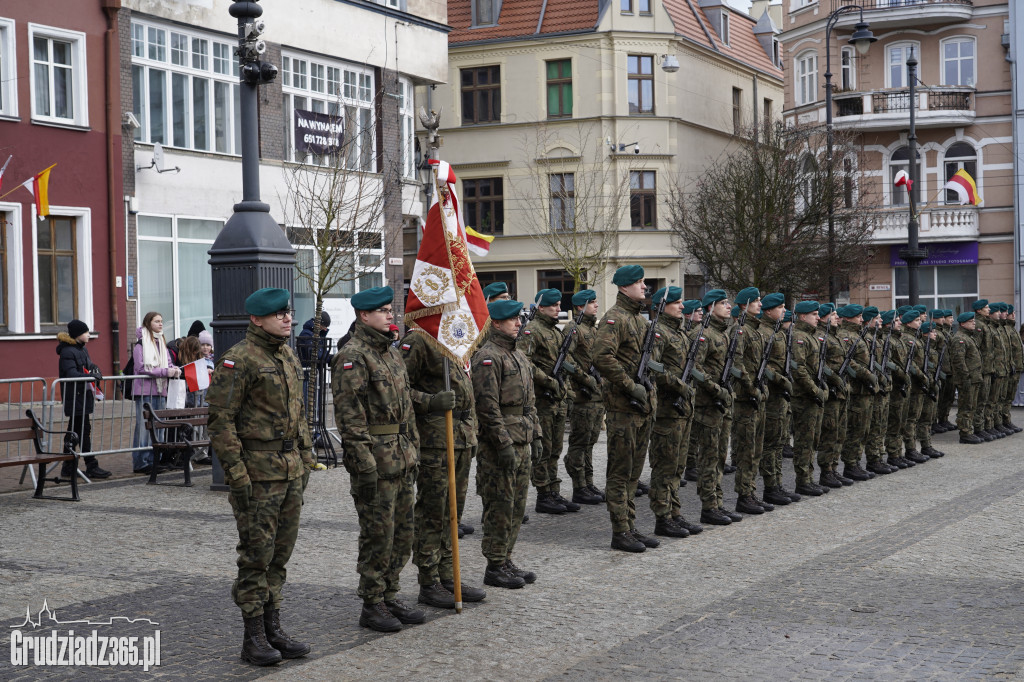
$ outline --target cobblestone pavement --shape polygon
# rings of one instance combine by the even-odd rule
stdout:
[[[285,628],[314,646],[311,656],[265,670],[240,663],[241,619],[229,596],[234,563],[235,526],[223,494],[208,491],[209,469],[197,471],[195,488],[148,487],[138,477],[83,486],[81,504],[32,500],[28,491],[0,495],[0,680],[125,678],[333,680],[346,679],[701,679],[1020,679],[1024,668],[1024,548],[1020,528],[1024,510],[1024,434],[981,446],[959,446],[953,433],[935,437],[935,445],[949,454],[943,459],[799,503],[683,540],[664,539],[661,547],[636,556],[611,551],[609,517],[602,506],[558,517],[532,514],[515,551],[518,565],[538,572],[538,582],[518,591],[489,588],[486,602],[468,605],[461,615],[429,608],[428,623],[385,636],[357,627],[355,548],[358,529],[343,469],[316,474],[310,484],[282,611]],[[144,674],[139,668],[42,668],[12,666],[9,633],[45,601],[62,621],[119,616],[157,621],[161,636],[161,665]],[[479,498],[471,494],[465,520],[479,529],[461,542],[464,582],[481,585],[484,561],[480,553]],[[155,625],[118,623],[97,629],[116,636],[151,635]],[[681,489],[686,517],[696,521],[700,506],[692,483]],[[647,498],[637,498],[638,527],[647,533],[654,528]],[[416,602],[415,567],[404,570],[403,599]],[[726,506],[735,504],[732,475],[727,477]],[[603,473],[605,453],[602,439],[595,468]]]

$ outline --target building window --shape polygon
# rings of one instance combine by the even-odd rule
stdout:
[[[688,300],[693,299],[702,299],[706,291],[705,276],[696,274],[686,274],[684,278],[683,291],[683,297]]]
[[[954,144],[946,151],[944,161],[944,175],[943,184],[950,179],[960,170],[964,170],[974,179],[976,184],[981,185],[977,170],[977,156],[975,150],[970,144],[959,142]],[[959,205],[959,198],[956,192],[944,190],[944,204]]]
[[[948,39],[942,43],[942,57],[943,61],[942,76],[942,85],[974,87],[976,81],[975,64],[975,42],[973,38],[961,38]]]
[[[620,0],[620,10],[622,14],[633,14],[633,5],[632,0]]]
[[[723,43],[728,46],[730,43],[730,26],[729,22],[730,20],[729,11],[723,9],[721,12],[721,32],[720,36]]]
[[[742,119],[742,90],[738,88],[732,87],[732,110],[733,130],[734,134],[741,134],[743,122]]]
[[[630,216],[632,230],[657,229],[656,216],[656,176],[654,171],[630,171]]]
[[[16,65],[14,43],[14,22],[7,19],[0,18],[0,116],[17,116],[17,90]]]
[[[466,225],[481,233],[498,235],[503,234],[503,178],[492,178],[468,179],[463,181],[463,208]]]
[[[472,4],[473,22],[473,27],[486,26],[491,26],[496,24],[500,8],[499,0],[473,0]]]
[[[85,33],[29,24],[29,36],[32,57],[31,82],[33,119],[84,126],[88,125],[87,98],[87,77]]]
[[[637,0],[638,9],[639,15],[651,15],[651,0]]]
[[[906,61],[912,51],[918,53],[917,45],[912,44],[902,43],[887,46],[886,51],[887,64],[886,79],[886,88],[903,88],[908,87],[908,73]]]
[[[488,66],[461,70],[462,114],[462,124],[466,125],[483,123],[500,122],[501,117],[500,96],[500,66]]]
[[[311,60],[305,57],[284,53],[282,57],[282,93],[285,116],[285,138],[288,144],[287,159],[301,163],[323,164],[328,161],[328,156],[296,151],[295,128],[295,110],[307,111],[342,120],[343,127],[341,155],[345,168],[370,172],[375,170],[375,146],[373,101],[374,85],[372,72],[367,69],[325,60]],[[403,134],[411,126],[411,104],[403,105],[407,81],[399,80],[401,101],[399,105]],[[403,150],[403,160],[407,156]]]
[[[894,151],[890,158],[890,186],[892,190],[892,199],[889,205],[896,206],[903,206],[908,204],[908,194],[905,186],[896,187],[894,183],[896,174],[901,170],[911,174],[909,159],[909,149],[906,145]],[[918,180],[914,187],[915,200],[920,198],[920,180],[921,176],[920,159],[920,153],[918,153],[916,168],[916,176]]]
[[[764,98],[763,103],[763,117],[765,125],[771,125],[774,117],[773,114],[773,100],[768,98]]]
[[[575,212],[574,173],[556,173],[549,176],[550,204],[549,202],[550,224],[552,231],[573,231],[575,228],[574,217]]]
[[[400,97],[399,102],[399,113],[401,121],[400,150],[403,172],[403,176],[409,179],[415,179],[416,173],[414,156],[415,150],[414,115],[414,90],[411,80],[404,78],[399,78],[398,84]]]
[[[502,282],[506,284],[508,288],[508,292],[512,300],[518,300],[517,291],[517,275],[516,271],[501,271],[485,272],[477,271],[477,275],[481,288],[483,288],[494,282]]]
[[[855,89],[854,50],[852,47],[845,47],[841,49],[841,91],[851,91]]]
[[[571,304],[571,299],[573,294],[576,289],[576,281],[566,270],[538,270],[538,290],[549,288],[559,290],[562,294],[561,309],[567,311],[572,309]],[[578,283],[581,288],[586,285],[586,281],[582,281]]]
[[[565,60],[551,61],[546,62],[547,91],[548,118],[572,117],[573,107],[572,63],[570,58]]]
[[[51,215],[38,223],[36,236],[37,272],[39,287],[39,323],[43,326],[61,326],[78,317],[77,290],[76,220],[71,217],[60,217]]]
[[[241,147],[238,64],[230,44],[201,34],[134,22],[132,26],[132,55],[133,112],[142,126],[134,131],[135,141],[186,149],[240,155]]]
[[[845,208],[849,209],[853,208],[855,200],[855,182],[854,171],[855,167],[852,158],[845,158],[843,161],[843,196]]]
[[[8,218],[9,214],[5,212],[0,212],[0,331],[6,332],[9,327],[8,300],[9,289],[7,283],[7,273],[8,253],[7,236]]]
[[[930,309],[939,308],[954,310],[954,316],[971,309],[971,304],[979,297],[978,272],[977,264],[943,266],[923,266],[919,268],[919,302]],[[908,269],[904,267],[895,267],[894,274],[895,283],[894,290],[896,307],[909,304],[909,292]]]
[[[780,44],[778,40],[773,38],[772,45],[772,62],[775,66],[781,67],[781,61]]]
[[[796,58],[797,83],[796,90],[796,105],[804,105],[813,103],[817,101],[817,90],[816,86],[817,76],[817,53],[810,51],[803,53]]]
[[[629,114],[654,114],[653,90],[654,86],[653,75],[653,56],[637,55],[629,55],[627,59],[628,65],[628,82]]]
[[[818,169],[816,161],[812,155],[806,153],[800,167],[800,176],[798,184],[798,194],[796,198],[796,206],[798,211],[803,211],[813,204],[814,198],[818,190],[817,181],[817,175]]]

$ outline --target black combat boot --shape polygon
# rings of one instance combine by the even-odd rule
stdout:
[[[865,481],[870,478],[867,471],[861,468],[859,464],[844,467],[844,477],[845,477],[854,481]]]
[[[635,553],[640,553],[646,551],[646,546],[637,540],[629,530],[624,532],[613,532],[611,543],[611,548],[623,551]]]
[[[737,471],[737,467],[730,463],[725,463],[723,470],[723,474],[726,475],[735,473]]]
[[[505,570],[513,575],[517,576],[522,579],[527,584],[532,584],[536,581],[537,577],[534,572],[521,569],[513,563],[511,559],[507,559],[504,565]]]
[[[843,487],[842,483],[837,479],[832,471],[827,470],[820,473],[818,485],[822,487],[835,488],[839,488]]]
[[[829,473],[844,486],[850,486],[854,484],[854,480],[845,476],[841,474],[835,468]]]
[[[688,481],[695,482],[698,480],[698,476],[696,468],[685,468],[683,478]]]
[[[784,444],[782,450],[782,457],[792,459],[794,455],[794,451],[791,444]]]
[[[887,475],[893,472],[893,468],[886,464],[881,459],[868,462],[867,470],[878,475]]]
[[[785,495],[789,497],[791,502],[799,502],[802,498],[798,493],[787,490],[784,486],[780,485],[779,490]]]
[[[394,632],[402,630],[402,624],[389,610],[383,602],[379,602],[375,604],[363,604],[359,622],[360,626],[366,627],[379,632]]]
[[[536,513],[555,514],[562,514],[567,511],[564,505],[560,504],[550,493],[542,492],[538,492],[535,508]]]
[[[807,482],[805,483],[798,483],[795,489],[796,493],[805,496],[809,496],[816,497],[825,494],[824,489],[816,485],[812,482]]]
[[[923,454],[915,449],[916,450],[910,450],[905,453],[904,457],[912,462],[916,464],[922,464],[928,461],[929,457]]]
[[[606,499],[604,491],[598,488],[592,483],[587,485],[587,488],[595,495],[599,497],[601,502],[605,502]]]
[[[931,459],[935,459],[943,457],[946,454],[936,449],[933,447],[929,446],[922,449],[921,454],[927,456]]]
[[[464,523],[460,521],[458,525],[460,536],[465,535],[470,535],[474,534],[475,528],[471,525]]]
[[[291,638],[282,628],[280,622],[280,610],[265,607],[263,617],[264,629],[267,642],[275,649],[279,651],[283,659],[291,659],[303,657],[309,653],[311,649],[310,645]]]
[[[439,581],[430,585],[421,585],[419,591],[418,602],[434,607],[451,609],[455,609],[455,601],[453,593],[445,588]]]
[[[1020,433],[1022,431],[1021,427],[1019,427],[1012,422],[1012,420],[1008,420],[1005,425],[1016,433]]]
[[[503,564],[489,564],[485,570],[484,584],[509,589],[518,589],[524,587],[526,583],[522,578],[508,571]]]
[[[654,534],[659,536],[683,538],[690,536],[689,530],[677,525],[671,518],[660,517],[656,519]]]
[[[479,588],[460,583],[462,602],[478,602],[483,601],[486,597],[486,592]],[[454,580],[441,580],[441,584],[446,590],[454,595]]]
[[[1016,433],[1015,431],[1004,424],[998,424],[995,428],[1008,436],[1013,435]]]
[[[635,497],[643,496],[649,494],[650,489],[649,486],[641,481],[638,481],[637,487],[635,493]]]
[[[385,600],[384,604],[387,608],[403,625],[408,624],[420,624],[426,621],[426,612],[407,605],[397,598],[392,600]]]
[[[265,666],[276,664],[282,660],[282,653],[268,643],[264,627],[264,619],[263,615],[244,618],[244,635],[241,656],[242,660],[256,665]]]
[[[780,486],[774,486],[765,490],[764,495],[764,500],[775,505],[786,505],[790,504],[792,500],[782,490]]]
[[[973,433],[965,432],[960,432],[959,439],[960,444],[980,444],[986,442]]]
[[[757,505],[761,506],[765,512],[771,512],[775,509],[774,505],[758,497],[755,493],[752,497]]]
[[[95,457],[90,458],[86,457],[86,469],[85,476],[91,479],[106,479],[111,477],[111,472],[100,467]]]
[[[550,498],[563,506],[567,512],[577,512],[581,510],[581,505],[566,499],[557,492],[549,492]]]
[[[728,510],[723,507],[719,507],[718,511],[726,515],[733,523],[737,523],[742,521],[743,517],[741,514],[734,512]]]
[[[700,522],[704,524],[715,525],[730,525],[732,522],[731,518],[726,515],[716,508],[716,509],[701,510]]]
[[[901,470],[909,468],[913,466],[913,464],[908,462],[900,457],[898,456],[889,456],[887,462],[890,466],[894,466]]]
[[[655,538],[644,535],[634,528],[630,531],[634,538],[648,548],[655,548],[660,545],[660,541]]]
[[[757,504],[753,496],[747,495],[742,495],[737,500],[736,507],[736,511],[748,514],[759,515],[764,513],[764,508]]]
[[[688,531],[692,535],[700,534],[703,530],[702,526],[698,524],[688,522],[683,516],[679,515],[672,518],[676,525]]]
[[[596,505],[601,504],[604,500],[599,496],[594,494],[589,487],[580,487],[573,490],[572,501],[577,504]]]

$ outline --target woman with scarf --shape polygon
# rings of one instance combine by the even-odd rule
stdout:
[[[148,312],[143,319],[143,325],[137,329],[138,342],[133,349],[135,374],[148,376],[133,381],[133,393],[136,411],[136,427],[133,442],[133,448],[147,448],[140,450],[133,450],[133,469],[136,474],[149,474],[153,465],[159,467],[159,463],[154,463],[150,437],[145,428],[145,420],[143,414],[143,404],[149,403],[153,410],[163,409],[166,405],[167,387],[167,380],[180,376],[181,370],[175,366],[163,335],[163,318],[159,312]]]

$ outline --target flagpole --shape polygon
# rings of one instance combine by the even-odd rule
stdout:
[[[453,567],[453,578],[454,596],[456,613],[462,613],[461,576],[458,537],[458,513],[454,453],[453,415],[452,410],[445,410],[445,419],[447,446],[448,491],[449,520]],[[446,355],[444,362],[445,391],[451,391],[450,366],[450,361]]]

